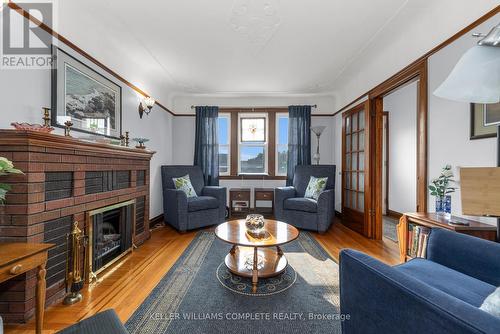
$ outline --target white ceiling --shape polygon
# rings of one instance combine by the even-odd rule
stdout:
[[[171,106],[174,96],[190,94],[206,94],[210,96],[241,96],[333,93],[345,74],[360,65],[383,36],[401,35],[407,46],[400,47],[396,53],[405,51],[407,47],[424,39],[430,43],[438,43],[441,37],[431,32],[445,30],[440,21],[431,26],[423,22],[419,25],[421,15],[444,12],[441,8],[456,4],[455,0],[204,0],[55,0],[57,4],[56,30],[100,61],[167,106]],[[455,25],[461,27],[467,22],[464,11],[481,3],[481,11],[496,0],[461,0],[463,5],[457,7]],[[414,38],[405,38],[408,25],[420,26],[422,33]],[[471,13],[475,20],[477,13]]]
[[[221,93],[286,93],[314,93],[323,92],[339,74],[364,48],[384,26],[406,4],[407,0],[301,0],[171,0],[163,1],[143,0],[139,1],[123,0],[64,0],[58,2],[58,20],[56,29],[63,35],[126,78],[160,99],[167,94],[178,93],[216,94]]]

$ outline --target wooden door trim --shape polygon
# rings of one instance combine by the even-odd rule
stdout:
[[[369,95],[369,100],[373,102],[375,122],[377,124],[376,129],[376,137],[374,143],[381,143],[383,140],[382,126],[383,122],[383,97],[411,81],[418,78],[417,127],[417,192],[416,196],[417,200],[417,212],[427,212],[427,168],[428,146],[427,138],[428,128],[427,120],[428,116],[427,67],[427,59],[423,59],[421,62],[417,63],[403,71],[398,73],[381,84],[371,91]],[[376,164],[373,174],[375,185],[373,193],[374,197],[375,218],[373,227],[374,231],[373,235],[375,239],[382,239],[382,213],[381,190],[378,185],[381,189],[382,171],[382,167],[381,160],[383,160],[381,146],[377,147],[373,153],[375,158],[380,162]]]
[[[386,140],[385,147],[386,160],[385,161],[386,165],[385,166],[385,181],[386,179],[385,185],[386,189],[385,193],[385,197],[386,213],[390,212],[389,205],[389,183],[390,185],[389,178],[390,158],[389,153],[390,155],[390,146],[389,137],[390,139],[389,133],[390,129],[389,120],[389,112],[387,111],[383,111],[383,119],[385,116],[385,125],[386,125],[383,129],[385,136]]]

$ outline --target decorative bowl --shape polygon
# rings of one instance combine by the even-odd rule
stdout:
[[[265,220],[263,216],[259,214],[249,214],[251,215],[247,215],[246,219],[245,224],[246,227],[248,232],[253,235],[259,235],[263,233],[264,231]]]
[[[139,144],[135,147],[139,149],[144,149],[146,148],[144,144],[145,143],[149,141],[150,140],[146,138],[142,138],[141,137],[137,138],[133,138],[132,140],[138,143]]]
[[[54,128],[38,124],[22,123],[14,122],[10,124],[17,130],[22,131],[29,131],[45,133],[49,133],[54,130]]]

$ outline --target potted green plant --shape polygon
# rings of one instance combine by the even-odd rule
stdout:
[[[5,176],[11,174],[24,174],[21,170],[14,168],[14,166],[12,162],[6,158],[4,157],[0,157],[0,177]],[[2,183],[0,183],[0,204],[4,204],[7,192],[11,189],[10,185]]]
[[[432,180],[429,186],[430,194],[436,197],[436,212],[439,214],[445,214],[448,218],[451,217],[451,193],[455,192],[456,188],[451,185],[456,182],[453,178],[454,176],[451,165],[447,165],[442,168],[441,173],[439,177]]]

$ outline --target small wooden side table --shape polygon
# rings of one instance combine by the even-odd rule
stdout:
[[[56,245],[52,244],[19,243],[0,243],[0,283],[1,283],[38,267],[36,294],[36,334],[42,333],[46,288],[46,283],[45,279],[46,273],[46,265],[49,249]]]
[[[401,262],[405,262],[411,258],[408,253],[408,224],[418,225],[430,228],[442,228],[461,233],[492,241],[495,241],[496,235],[496,226],[494,226],[476,221],[453,216],[449,220],[442,216],[440,216],[435,213],[405,213],[401,218],[397,228],[398,240],[400,251],[400,258]],[[466,223],[469,225],[452,225],[448,223],[451,222],[459,222]]]
[[[239,216],[244,216],[250,212],[250,194],[251,190],[248,188],[232,188],[229,190],[230,206],[230,217]]]
[[[274,212],[274,188],[254,188],[254,204],[255,212],[262,214],[266,216],[272,216]]]

